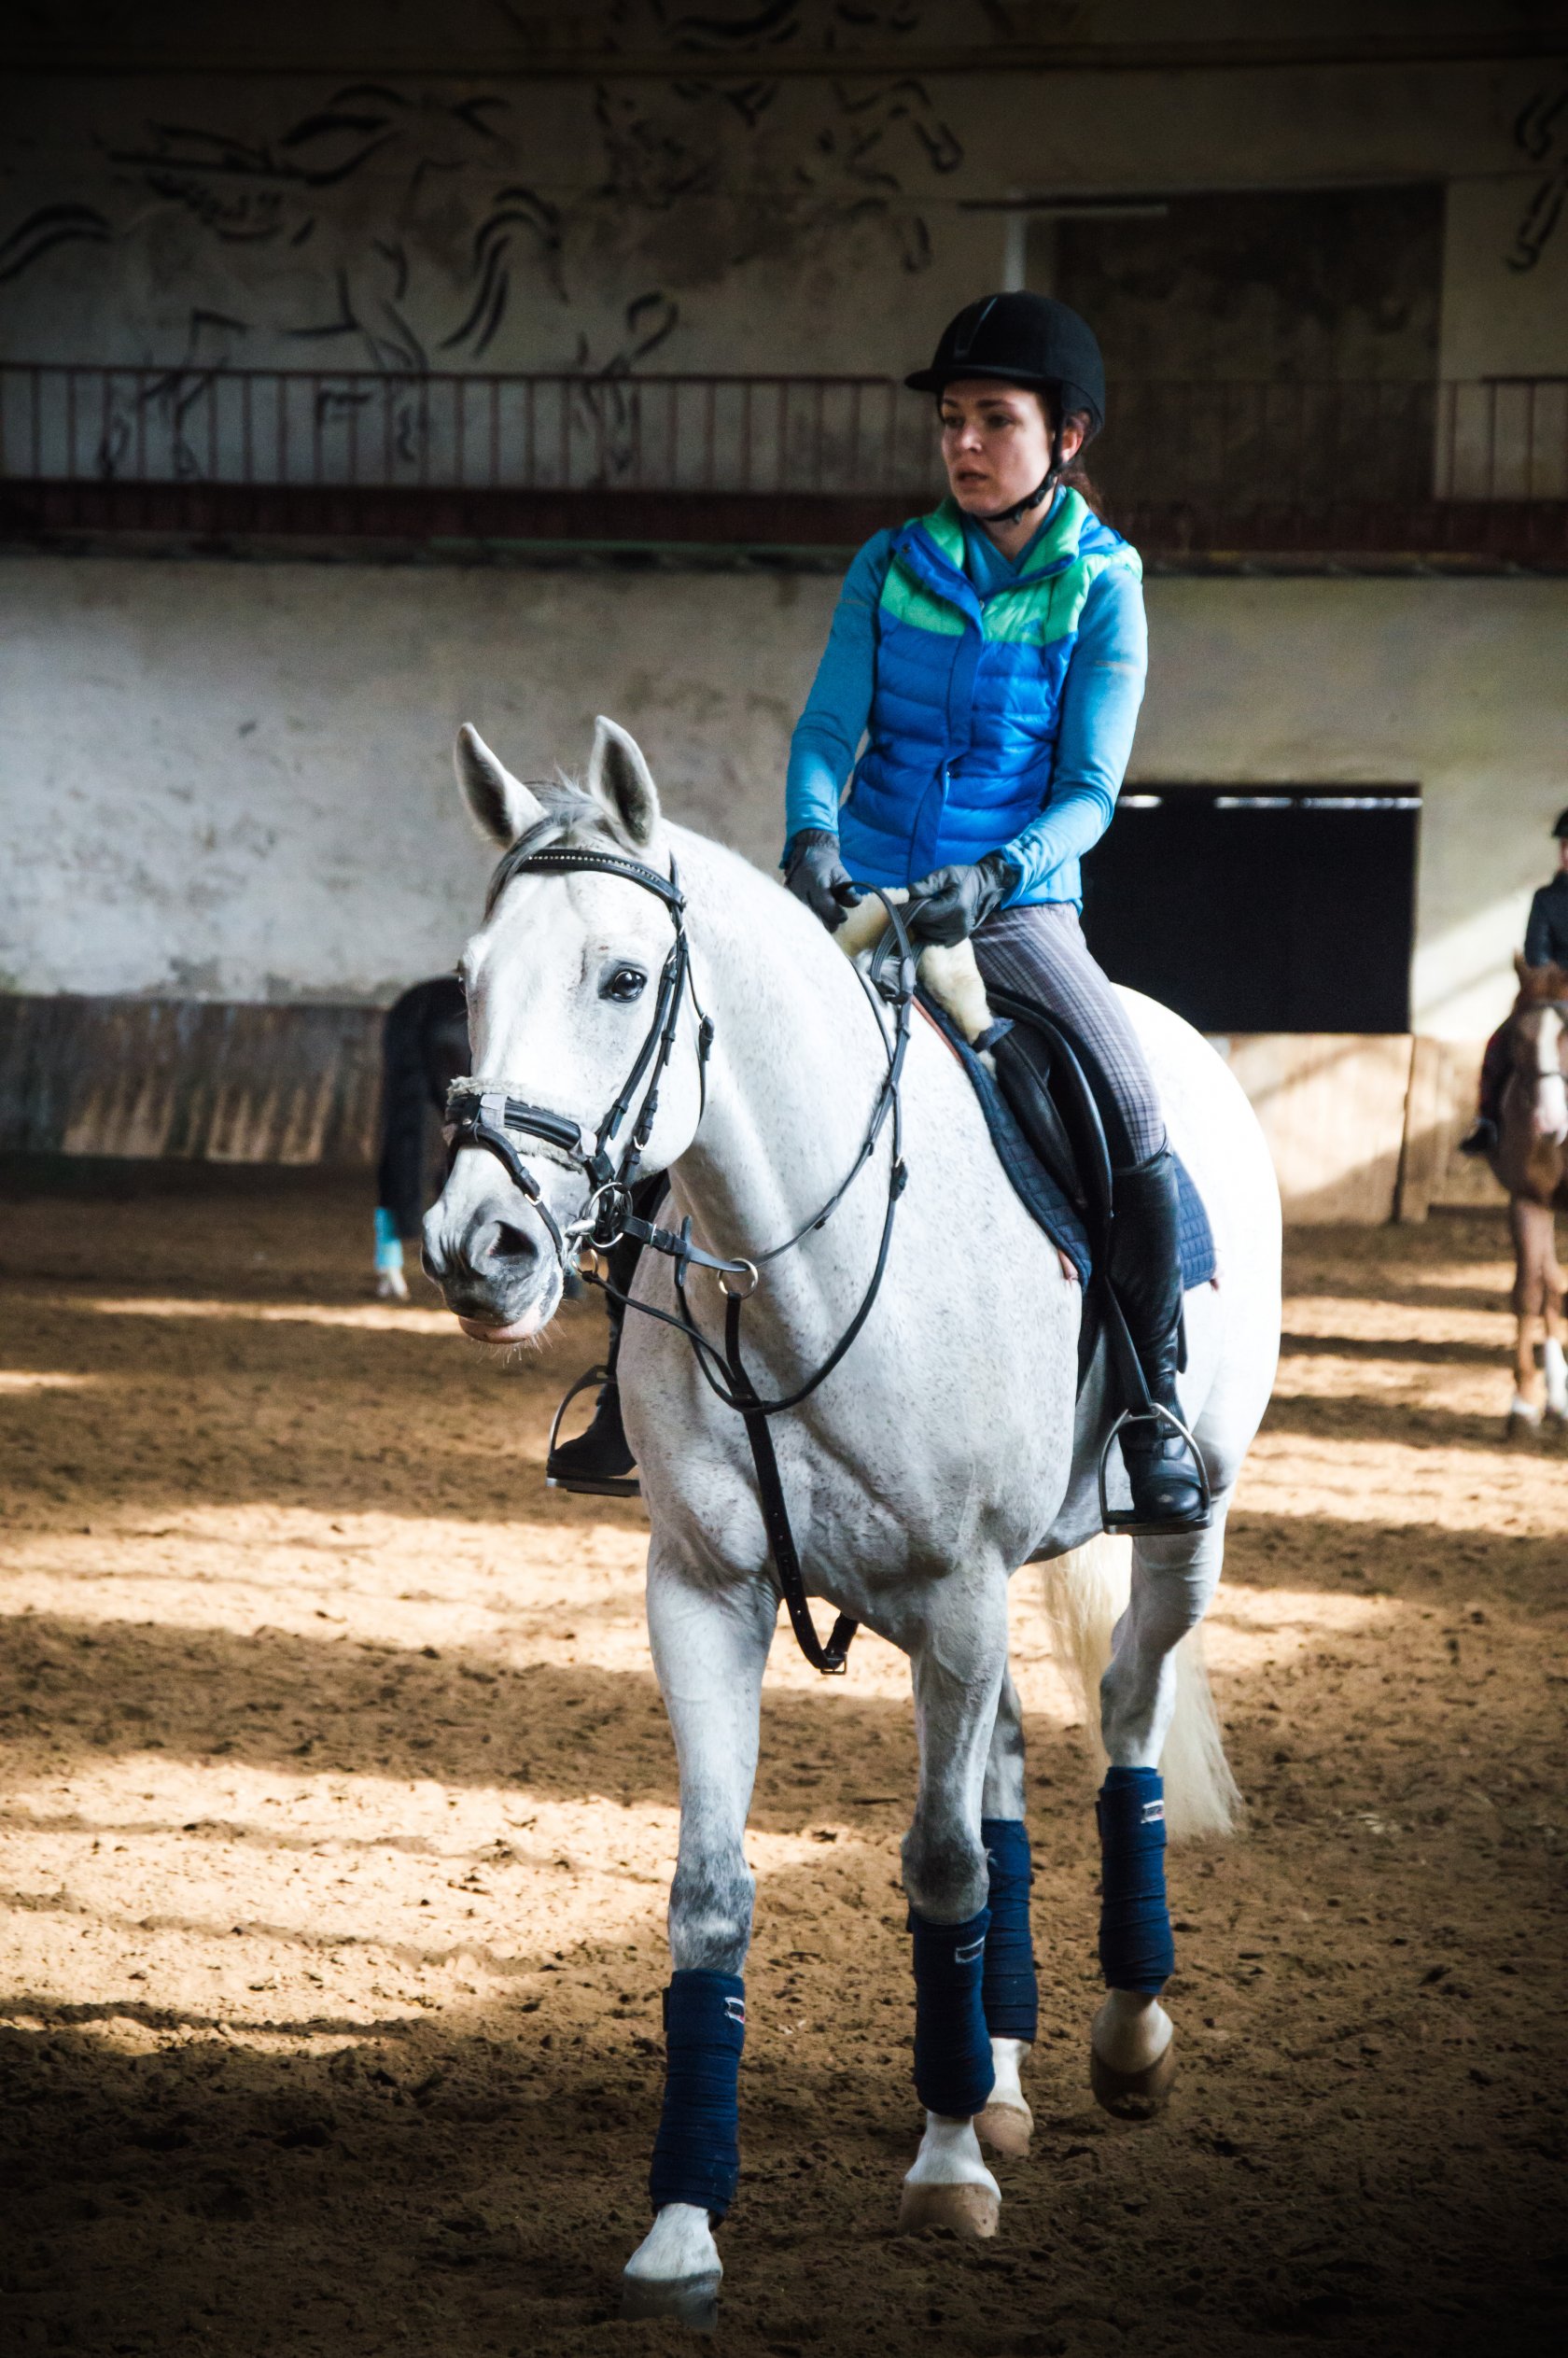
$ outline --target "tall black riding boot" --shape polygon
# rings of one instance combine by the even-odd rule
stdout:
[[[635,1462],[623,1428],[616,1370],[625,1312],[623,1301],[607,1293],[606,1307],[609,1326],[609,1341],[604,1367],[581,1378],[560,1405],[563,1412],[575,1395],[603,1374],[592,1421],[581,1435],[552,1449],[547,1459],[547,1482],[552,1486],[599,1495],[634,1496],[640,1495]],[[641,1246],[624,1237],[606,1256],[608,1283],[622,1296],[629,1291]]]
[[[1174,1156],[1167,1146],[1146,1163],[1114,1174],[1110,1283],[1124,1315],[1152,1402],[1181,1416],[1177,1384],[1181,1350],[1182,1287],[1179,1223],[1179,1187]],[[1116,1527],[1149,1536],[1202,1529],[1210,1519],[1206,1487],[1189,1442],[1164,1419],[1140,1415],[1121,1427],[1120,1443],[1131,1490],[1132,1520]]]

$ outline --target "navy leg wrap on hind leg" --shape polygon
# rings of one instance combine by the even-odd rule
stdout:
[[[1155,1995],[1174,1970],[1174,1949],[1166,1892],[1165,1865],[1166,1832],[1162,1778],[1156,1770],[1111,1766],[1096,1804],[1102,1851],[1102,1890],[1099,1954],[1105,1983],[1113,1988]]]
[[[711,1971],[687,1969],[675,1972],[664,1995],[666,2072],[663,2111],[651,2169],[650,2192],[654,2211],[676,2202],[706,2208],[714,2220],[722,2218],[733,2201],[738,2183],[738,2070],[745,2031],[744,1981],[738,1976]]]
[[[990,1926],[986,1939],[982,1989],[984,2016],[989,2036],[1033,2042],[1038,2028],[1038,1987],[1029,1921],[1030,1854],[1028,1832],[1023,1820],[981,1819],[981,1837],[987,1855]]]
[[[914,2079],[920,2102],[928,2111],[952,2117],[968,2118],[985,2108],[995,2080],[982,1991],[985,1955],[990,1913],[987,1908],[961,1925],[936,1925],[909,1911],[917,1999]]]

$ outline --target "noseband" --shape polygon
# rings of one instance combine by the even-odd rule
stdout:
[[[682,999],[689,995],[698,1020],[699,1084],[703,1107],[715,1028],[699,1004],[692,980],[683,899],[673,857],[668,877],[629,856],[554,847],[508,860],[504,875],[590,872],[620,877],[660,897],[671,914],[676,937],[663,970],[653,1019],[632,1068],[588,1149],[576,1119],[510,1095],[503,1083],[466,1077],[453,1081],[448,1097],[449,1165],[464,1146],[479,1146],[495,1155],[542,1220],[563,1270],[571,1266],[618,1301],[684,1333],[709,1388],[743,1419],[753,1457],[770,1553],[797,1640],[812,1666],[828,1675],[842,1674],[856,1621],[840,1613],[825,1647],[815,1634],[768,1421],[808,1398],[845,1357],[871,1313],[887,1267],[896,1208],[908,1178],[903,1154],[901,1084],[915,994],[915,959],[902,912],[877,888],[890,928],[866,971],[851,966],[874,1011],[887,1057],[886,1072],[855,1161],[832,1195],[791,1236],[751,1259],[719,1256],[693,1243],[689,1217],[673,1232],[636,1214],[630,1202],[673,1051]],[[886,1210],[873,1272],[858,1309],[816,1372],[790,1391],[769,1399],[758,1393],[741,1355],[741,1311],[764,1269],[828,1223],[870,1159],[889,1116],[892,1132]],[[608,1283],[602,1256],[626,1235],[673,1260],[678,1313],[621,1293]],[[547,1207],[539,1182],[513,1143],[513,1134],[535,1139],[585,1176],[590,1191],[581,1214],[563,1229]],[[722,1349],[695,1324],[685,1284],[693,1266],[713,1270],[727,1298]],[[648,1083],[639,1116],[617,1163],[613,1144],[644,1077]],[[882,1011],[885,1001],[893,1010],[890,1032]]]

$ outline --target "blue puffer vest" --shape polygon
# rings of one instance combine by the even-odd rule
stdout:
[[[963,572],[963,522],[954,501],[905,525],[896,537],[876,617],[875,681],[864,751],[839,815],[843,858],[852,876],[883,885],[905,885],[940,865],[973,862],[1007,843],[1039,815],[1050,798],[1063,687],[1085,601],[1097,576],[1111,566],[1142,572],[1137,554],[1069,488],[1018,577],[983,596]],[[1016,897],[1022,902],[1077,899],[1076,868],[1071,878],[1046,877]]]

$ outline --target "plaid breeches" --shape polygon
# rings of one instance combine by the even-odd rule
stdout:
[[[1070,904],[1049,903],[1009,907],[984,920],[972,936],[982,977],[987,983],[1037,999],[1067,1032],[1083,1057],[1106,1130],[1113,1168],[1120,1170],[1145,1162],[1166,1145],[1166,1129],[1153,1076],[1126,1011],[1086,945],[1076,909]]]

